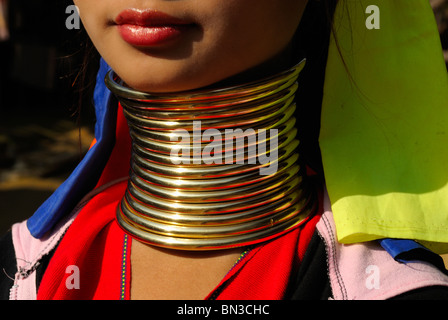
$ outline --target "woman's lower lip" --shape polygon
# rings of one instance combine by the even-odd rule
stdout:
[[[130,24],[123,24],[117,26],[120,34],[124,41],[132,45],[137,46],[149,47],[154,46],[159,46],[170,42],[181,36],[186,27],[185,25],[152,26],[145,26]]]

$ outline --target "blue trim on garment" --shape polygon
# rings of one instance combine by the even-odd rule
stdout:
[[[96,184],[106,164],[115,143],[116,117],[117,106],[111,105],[112,97],[111,93],[104,84],[104,78],[107,72],[111,69],[102,58],[96,80],[96,85],[94,93],[94,101],[96,118],[95,131],[95,137],[97,141],[88,152],[69,177],[61,185],[37,210],[26,223],[32,235],[37,238],[41,237],[57,223],[61,217],[71,212],[86,193],[90,191]]]
[[[383,239],[378,241],[384,249],[393,257],[395,261],[402,263],[414,262],[416,261],[429,263],[438,268],[443,273],[448,275],[448,271],[445,266],[445,264],[442,257],[417,242],[413,240],[403,239]]]
[[[405,239],[394,239],[388,238],[379,240],[381,245],[394,259],[401,262],[405,262],[405,260],[399,259],[399,256],[412,250],[420,249],[430,251],[425,247],[413,240]]]

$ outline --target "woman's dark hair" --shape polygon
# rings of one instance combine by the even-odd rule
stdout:
[[[96,83],[96,74],[98,70],[100,56],[86,32],[84,28],[80,28],[78,36],[80,49],[82,56],[73,81],[72,86],[77,93],[78,99],[76,102],[76,112],[80,115],[84,106],[88,106],[93,107],[93,103],[92,101],[94,88]]]
[[[78,137],[79,155],[80,159],[84,156],[85,152],[83,147],[81,131],[85,124],[93,130],[94,124],[94,114],[93,94],[96,81],[96,74],[98,70],[100,56],[87,34],[84,28],[80,28],[75,35],[71,35],[66,42],[69,48],[66,50],[67,54],[60,59],[63,66],[61,78],[65,86],[71,86],[71,90],[68,95],[71,101],[68,107],[72,117],[76,120],[78,129]]]
[[[306,64],[299,77],[299,88],[296,97],[297,109],[296,114],[298,134],[300,141],[300,155],[305,164],[310,167],[323,178],[323,172],[321,156],[318,140],[320,129],[321,109],[326,65],[328,54],[329,43],[333,25],[333,16],[338,0],[322,0],[320,1],[312,0],[308,3],[305,11],[293,41],[294,50],[297,57],[306,57]]]

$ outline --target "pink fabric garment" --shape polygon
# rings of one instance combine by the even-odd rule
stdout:
[[[56,231],[47,235],[41,239],[36,239],[30,234],[25,221],[12,225],[12,231],[13,243],[15,251],[18,271],[15,275],[14,284],[10,291],[10,300],[35,300],[37,296],[36,283],[36,274],[35,270],[39,264],[42,257],[50,252],[57,244],[59,240],[73,220],[76,215],[71,215],[58,226],[55,229]]]
[[[316,227],[326,245],[329,276],[334,300],[377,300],[388,299],[411,290],[429,286],[448,286],[448,277],[431,264],[424,262],[417,262],[402,263],[395,261],[391,255],[385,251],[377,241],[348,245],[344,245],[337,242],[335,226],[328,196],[324,200],[324,213]]]
[[[119,179],[96,189],[84,197],[84,198],[73,211],[71,214],[57,224],[53,230],[40,239],[34,238],[27,227],[27,220],[17,223],[12,226],[12,238],[18,270],[15,275],[14,279],[14,283],[10,291],[10,300],[36,300],[37,296],[36,279],[36,274],[35,270],[38,266],[42,257],[49,253],[58,243],[68,228],[72,223],[80,210],[93,196],[115,183],[125,179]]]

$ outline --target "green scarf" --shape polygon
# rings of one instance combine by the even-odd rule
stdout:
[[[381,238],[403,238],[419,240],[435,251],[441,253],[448,252],[448,79],[434,16],[428,0],[341,0],[336,10],[334,25],[334,36],[331,40],[325,81],[320,141],[327,187],[336,223],[338,240],[343,243],[361,242]],[[380,20],[375,20],[375,12],[365,10],[371,5],[377,6]],[[366,22],[368,26],[374,25],[380,29],[367,29]]]

